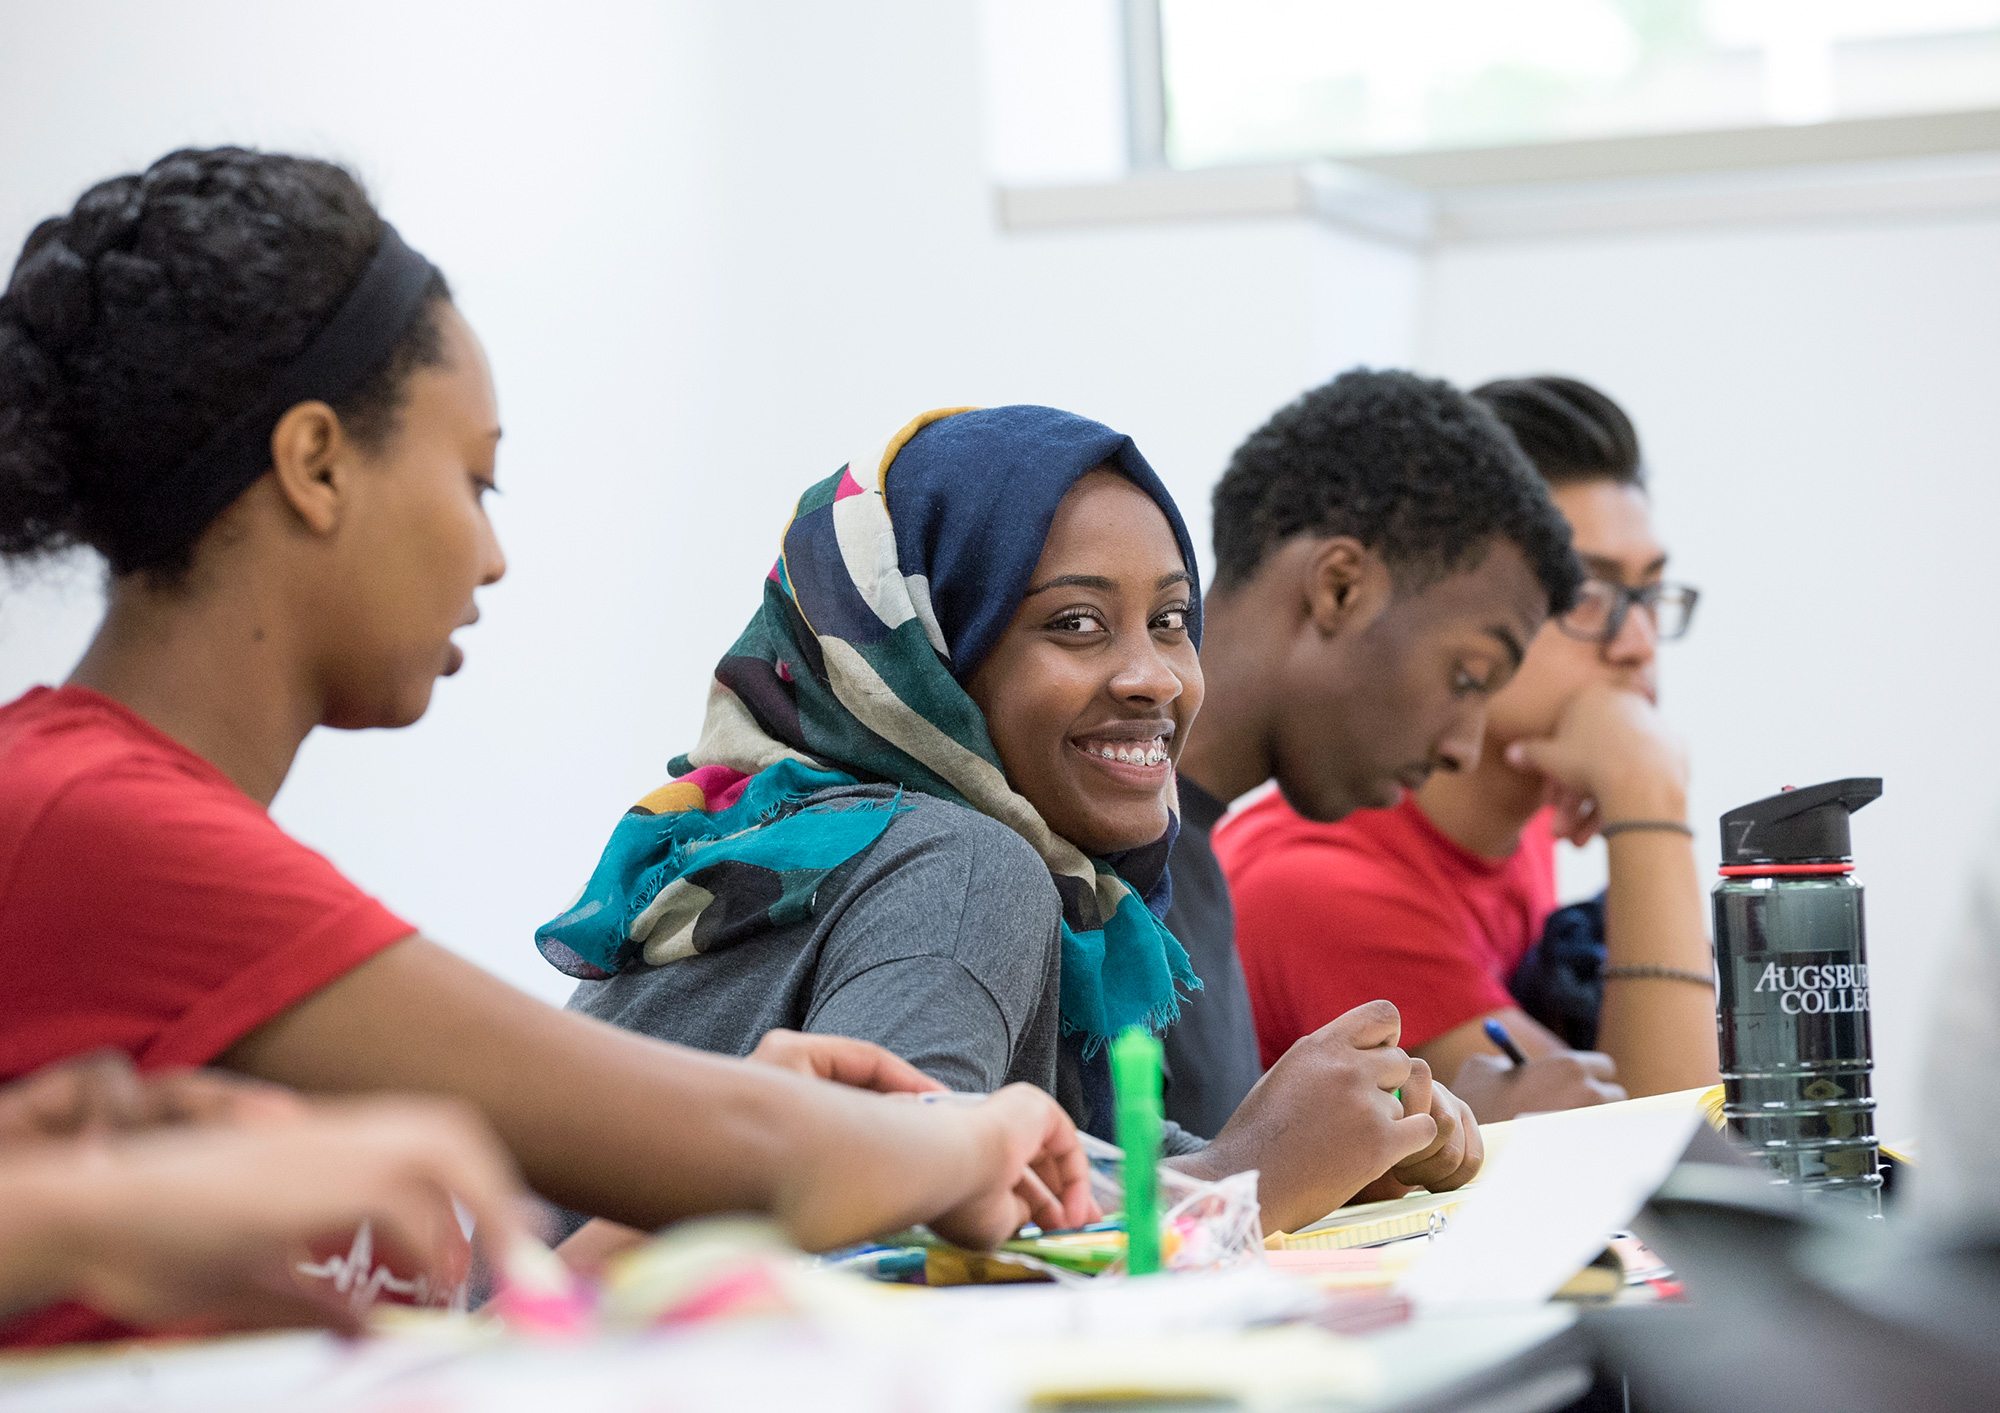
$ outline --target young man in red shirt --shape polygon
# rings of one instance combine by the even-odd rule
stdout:
[[[1328,824],[1305,819],[1277,795],[1246,808],[1216,841],[1237,907],[1238,942],[1266,1057],[1363,999],[1386,996],[1402,1011],[1404,1046],[1449,1077],[1483,1120],[1713,1083],[1717,1075],[1710,955],[1685,812],[1686,761],[1657,715],[1656,645],[1686,632],[1696,591],[1664,580],[1668,556],[1653,532],[1636,436],[1626,415],[1600,392],[1570,378],[1540,377],[1493,382],[1473,394],[1498,414],[1550,484],[1589,576],[1574,606],[1543,625],[1516,678],[1493,699],[1482,741],[1393,804]],[[1543,937],[1556,906],[1553,852],[1557,836],[1580,843],[1601,832],[1608,840],[1611,883],[1600,908],[1569,909]],[[1487,1020],[1499,1021],[1528,1060],[1515,1067],[1485,1033]]]

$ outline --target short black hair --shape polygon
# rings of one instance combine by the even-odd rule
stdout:
[[[184,575],[205,524],[176,543],[157,545],[147,533],[159,487],[219,429],[253,403],[322,328],[365,271],[384,225],[353,174],[327,161],[226,147],[172,152],[141,173],[119,176],[90,187],[68,214],[43,221],[30,233],[0,301],[0,557],[18,560],[86,543],[103,553],[115,575],[141,571],[166,583]],[[334,408],[347,430],[367,447],[394,430],[408,374],[443,361],[439,308],[450,292],[440,276],[382,368]]]
[[[1275,414],[1236,450],[1212,497],[1218,590],[1225,592],[1249,579],[1274,548],[1297,535],[1351,536],[1384,558],[1400,591],[1414,591],[1475,565],[1496,538],[1518,546],[1547,596],[1551,614],[1570,608],[1583,577],[1566,521],[1551,500],[1545,483],[1492,412],[1448,383],[1404,371],[1354,369],[1305,394]]]
[[[1558,375],[1538,375],[1493,380],[1473,390],[1472,396],[1493,410],[1543,476],[1553,487],[1605,479],[1645,489],[1646,481],[1636,429],[1627,414],[1606,394],[1579,379]]]

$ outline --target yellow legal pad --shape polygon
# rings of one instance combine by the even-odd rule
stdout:
[[[1346,1207],[1295,1233],[1274,1233],[1265,1240],[1267,1250],[1339,1250],[1369,1246],[1427,1234],[1468,1200],[1468,1189],[1444,1193],[1417,1192],[1403,1198]]]

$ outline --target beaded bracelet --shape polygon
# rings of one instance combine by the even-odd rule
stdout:
[[[1678,981],[1696,984],[1713,989],[1715,982],[1714,974],[1654,964],[1607,965],[1601,972],[1602,979],[1656,979]]]
[[[1644,831],[1673,832],[1692,838],[1694,834],[1693,828],[1682,822],[1662,819],[1638,819],[1614,822],[1600,826],[1598,831],[1601,836],[1608,838],[1618,833]]]

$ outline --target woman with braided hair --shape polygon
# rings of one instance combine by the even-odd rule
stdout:
[[[485,1116],[532,1187],[568,1207],[649,1228],[694,1212],[768,1210],[805,1246],[829,1246],[919,1220],[975,1245],[1008,1236],[1024,1221],[1073,1222],[1090,1210],[1085,1168],[1072,1125],[1044,1093],[1016,1084],[976,1107],[909,1104],[858,1091],[936,1087],[884,1051],[838,1038],[775,1035],[748,1064],[684,1050],[539,1004],[433,944],[278,828],[266,811],[312,728],[409,725],[462,658],[450,635],[475,621],[474,595],[506,567],[481,501],[494,484],[498,421],[485,356],[436,269],[397,238],[347,171],[326,162],[229,148],[171,153],[144,172],[103,182],[31,234],[0,300],[0,554],[12,561],[86,545],[109,563],[105,620],[69,680],[0,706],[0,965],[9,987],[0,1081],[103,1046],[126,1052],[144,1072],[211,1064],[313,1093],[409,1092],[458,1099]],[[50,1341],[106,1332],[92,1312],[57,1308],[0,1329],[0,1339]]]

